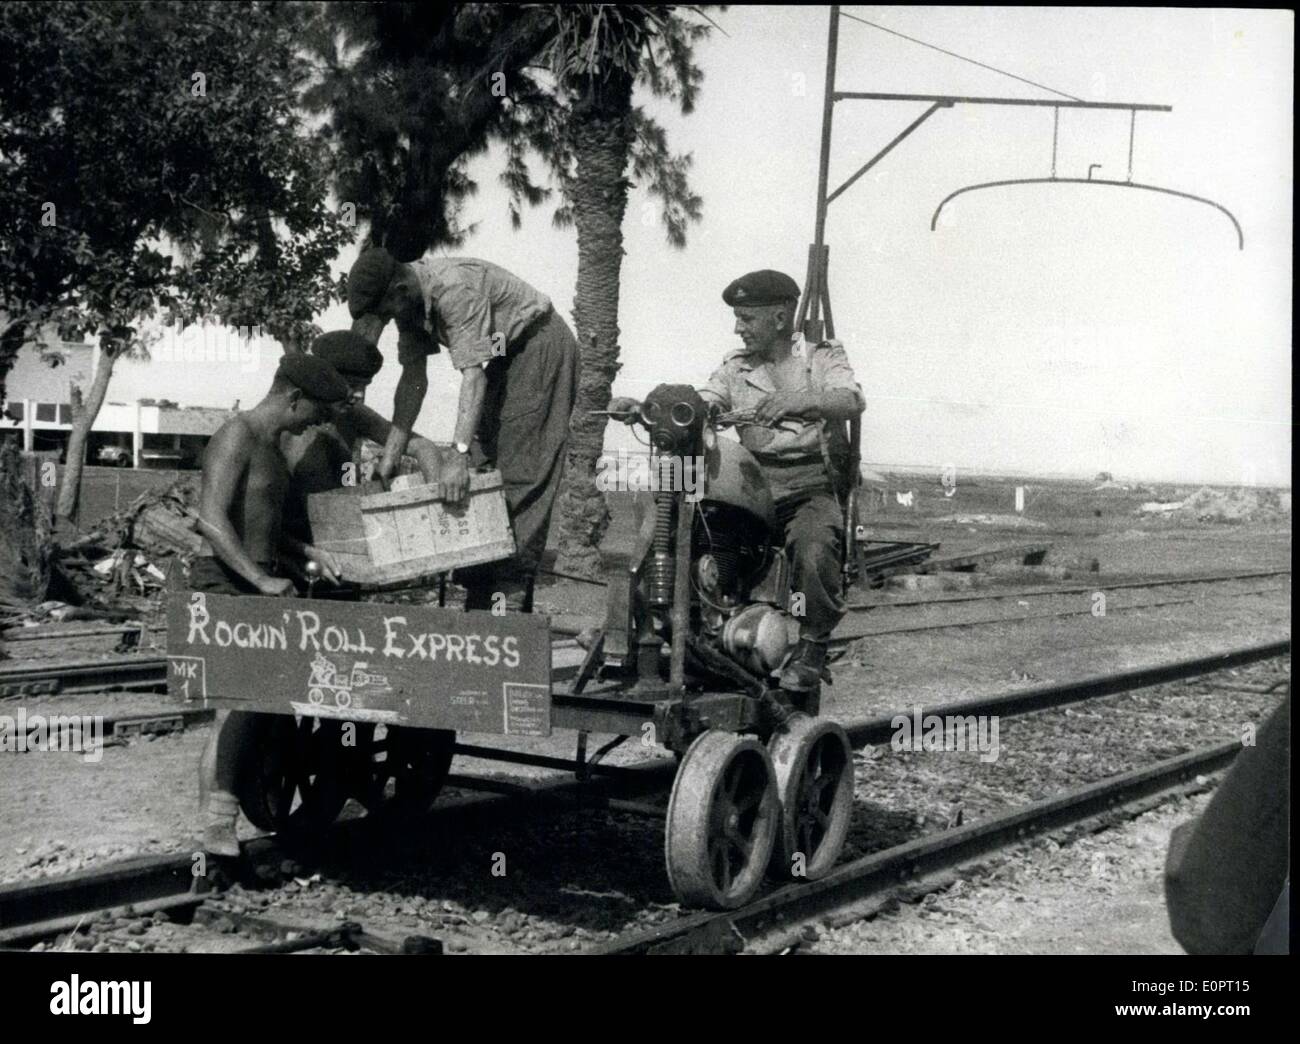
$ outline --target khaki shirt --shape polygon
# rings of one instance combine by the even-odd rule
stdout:
[[[829,425],[824,421],[783,418],[783,428],[771,429],[749,425],[738,429],[742,443],[768,471],[768,478],[778,499],[827,482],[831,459],[848,450],[841,423]],[[728,354],[700,393],[707,402],[717,402],[727,411],[749,411],[777,389],[769,365],[741,349]],[[831,339],[809,346],[798,333],[794,340],[794,356],[805,360],[803,388],[818,393],[836,389],[853,390],[861,410],[866,404],[841,341]],[[832,445],[823,445],[823,434]]]
[[[532,323],[552,310],[551,300],[505,269],[488,262],[466,257],[453,258],[426,256],[410,264],[420,284],[425,307],[424,330],[448,349],[453,366],[459,370],[486,363],[496,356],[504,355],[507,347],[518,341]],[[399,361],[404,365],[413,360],[402,357],[416,351],[426,355],[430,350],[417,344],[399,347]]]

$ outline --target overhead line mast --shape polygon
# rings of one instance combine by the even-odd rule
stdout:
[[[796,325],[810,343],[835,336],[827,278],[828,256],[826,221],[829,204],[840,196],[936,112],[959,105],[983,105],[1009,107],[1049,107],[1054,109],[1052,164],[1051,177],[992,182],[966,187],[950,195],[948,199],[972,189],[1017,184],[1092,184],[1154,191],[1211,206],[1225,213],[1233,223],[1241,249],[1245,244],[1238,221],[1225,207],[1198,195],[1132,182],[1133,142],[1137,112],[1172,112],[1172,105],[1128,102],[1090,102],[885,27],[848,13],[842,16],[1059,96],[1055,98],[1018,98],[835,90],[836,78],[840,5],[831,5],[830,12],[814,238],[809,250],[804,290],[796,316]],[[1056,138],[1060,109],[1120,110],[1130,112],[1128,177],[1123,181],[1104,179],[1081,178],[1059,178],[1056,172]],[[829,165],[832,146],[834,105],[841,101],[906,102],[928,102],[930,106],[838,187],[829,192]]]

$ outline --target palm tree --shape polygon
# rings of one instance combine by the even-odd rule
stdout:
[[[576,226],[579,260],[573,315],[582,355],[578,395],[571,421],[562,501],[558,569],[590,577],[600,572],[599,544],[609,524],[609,509],[593,479],[603,447],[606,418],[590,414],[609,405],[612,381],[620,366],[618,312],[623,241],[622,226],[630,185],[641,182],[659,199],[668,239],[675,247],[685,246],[687,224],[700,218],[702,201],[688,186],[689,155],[672,155],[663,128],[633,103],[634,87],[643,83],[654,95],[675,100],[684,114],[692,112],[703,74],[694,61],[693,48],[713,27],[703,8],[666,5],[565,4],[553,6],[554,32],[537,61],[554,79],[551,89],[516,94],[514,137],[509,139],[505,182],[518,197],[537,203],[540,193],[530,184],[521,154],[525,143],[541,154],[559,185],[564,203],[556,213],[556,224]]]
[[[335,2],[318,9],[303,40],[317,66],[315,82],[302,98],[307,111],[326,117],[321,131],[337,197],[356,206],[356,217],[367,225],[369,242],[386,245],[401,260],[413,259],[434,246],[459,245],[466,233],[457,220],[463,200],[477,188],[466,172],[467,158],[485,149],[488,136],[511,117],[510,93],[529,79],[522,71],[545,44],[551,31],[549,11],[535,6],[479,3],[432,4],[415,2],[364,4]]]

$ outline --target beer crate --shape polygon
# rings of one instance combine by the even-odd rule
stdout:
[[[382,491],[376,482],[313,494],[307,499],[314,546],[331,552],[338,560],[346,578],[368,587],[429,578],[450,570],[508,558],[516,551],[499,470],[471,473],[468,497],[459,504],[446,503],[438,497],[436,487],[394,481],[390,491]]]

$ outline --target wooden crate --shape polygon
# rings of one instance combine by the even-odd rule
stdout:
[[[383,492],[376,482],[309,495],[308,510],[314,545],[335,555],[348,579],[364,584],[379,585],[431,577],[449,570],[509,558],[516,550],[499,471],[471,473],[468,498],[457,506],[440,501],[428,485],[414,485]]]

